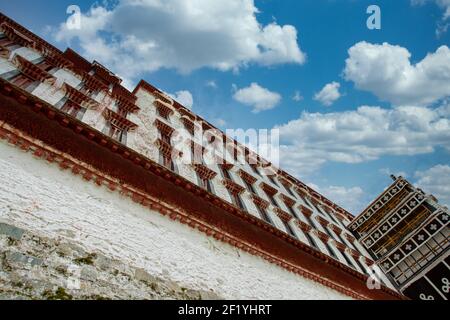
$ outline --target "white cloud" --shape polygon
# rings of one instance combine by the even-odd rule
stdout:
[[[437,24],[436,34],[438,37],[440,36],[447,31],[450,24],[449,19],[450,21],[450,0],[411,0],[411,4],[416,6],[420,6],[423,5],[428,2],[433,2],[437,4],[438,6],[444,10],[444,12],[441,19]]]
[[[328,84],[327,84],[323,87],[321,91],[315,94],[314,99],[318,101],[325,106],[330,106],[337,100],[341,97],[341,95],[339,91],[340,85],[338,82],[332,82]]]
[[[269,90],[260,86],[256,83],[252,83],[249,87],[239,89],[234,93],[233,98],[237,101],[243,104],[253,107],[252,112],[256,113],[274,108],[282,99],[281,95],[275,92],[272,92]]]
[[[369,91],[373,93],[382,100],[388,101],[396,105],[428,105],[446,97],[450,96],[450,49],[446,46],[441,46],[433,53],[429,54],[419,62],[413,65],[410,60],[411,56],[410,52],[405,48],[384,43],[382,45],[359,42],[349,49],[349,54],[344,71],[345,79],[353,81],[358,89]]]
[[[194,103],[192,94],[189,91],[185,90],[181,90],[183,91],[179,91],[174,94],[169,94],[169,96],[170,96],[178,102],[185,107],[191,110]]]
[[[227,122],[223,119],[220,118],[216,119],[212,122],[216,124],[216,126],[221,127],[222,127],[226,126]]]
[[[174,0],[170,1],[152,0],[120,0],[115,7],[108,9],[101,6],[93,7],[81,17],[81,30],[69,30],[65,23],[61,24],[55,36],[58,41],[71,41],[78,38],[84,55],[91,59],[97,59],[124,77],[133,78],[144,72],[149,72],[164,68],[173,68],[184,73],[204,67],[208,67],[224,71],[238,69],[249,64],[272,65],[288,63],[303,64],[307,56],[301,51],[297,41],[297,31],[294,26],[272,23],[264,26],[256,18],[258,11],[253,0]]]
[[[357,110],[333,113],[311,113],[305,112],[297,119],[277,127],[280,131],[280,156],[282,167],[298,176],[305,176],[312,173],[325,163],[329,161],[347,163],[359,163],[377,159],[385,155],[413,155],[431,153],[439,146],[445,148],[450,152],[450,104],[435,109],[424,107],[399,107],[391,109],[384,109],[379,107],[361,106]]]
[[[292,96],[293,101],[299,102],[303,100],[305,98],[301,95],[300,91],[295,91],[293,98]]]
[[[217,83],[213,80],[209,80],[211,81],[207,81],[205,85],[208,87],[215,89],[217,88]]]
[[[424,190],[426,193],[430,193],[434,195],[439,201],[441,203],[445,205],[450,206],[450,165],[437,165],[424,171],[418,171],[414,174],[418,179],[415,184],[417,186]]]
[[[364,193],[363,189],[359,187],[352,187],[348,188],[341,186],[336,186],[320,187],[312,183],[308,183],[308,187],[309,186],[320,193],[324,195],[332,201],[336,203],[348,211],[356,215],[360,213],[364,208],[366,204],[363,199]]]

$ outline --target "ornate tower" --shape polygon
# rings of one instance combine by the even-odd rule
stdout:
[[[439,204],[434,196],[425,194],[422,190],[415,187],[402,177],[392,176],[394,183],[390,186],[360,214],[350,223],[349,228],[401,292],[413,299],[434,300],[443,299],[448,300],[450,287],[449,228],[449,209]]]

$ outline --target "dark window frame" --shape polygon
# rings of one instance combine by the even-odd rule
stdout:
[[[273,226],[275,225],[272,219],[265,208],[259,207],[261,206],[256,205],[258,212],[261,218],[265,221]]]

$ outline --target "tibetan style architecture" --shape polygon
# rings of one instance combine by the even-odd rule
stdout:
[[[434,300],[448,300],[450,285],[449,214],[448,208],[439,205],[434,197],[415,187],[402,177],[393,177],[394,183],[390,186],[358,216],[354,220],[348,227],[397,288],[411,299]]]
[[[121,85],[121,79],[99,62],[89,62],[70,48],[62,52],[8,17],[0,15],[0,245],[0,298],[142,298],[309,299],[406,299],[396,288],[410,281],[419,268],[409,266],[402,270],[390,255],[403,245],[403,237],[420,223],[420,232],[442,244],[443,212],[432,202],[424,204],[424,195],[411,190],[416,205],[405,204],[407,225],[388,225],[399,237],[376,239],[374,233],[379,221],[390,218],[391,211],[370,210],[370,216],[352,224],[353,235],[348,228],[354,216],[281,169],[276,168],[155,87],[142,80],[132,92]],[[387,261],[390,267],[384,267],[389,276],[385,277],[373,259]],[[197,133],[207,131],[208,147]],[[389,200],[389,210],[397,207],[397,200]],[[428,222],[435,222],[437,227],[432,230]],[[192,154],[190,162],[180,160]],[[429,258],[427,266],[436,265]],[[210,148],[217,144],[226,148]],[[399,212],[398,221],[405,215]],[[399,186],[399,192],[408,192]],[[375,244],[368,244],[369,237]]]

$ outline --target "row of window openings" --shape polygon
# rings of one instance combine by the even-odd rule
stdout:
[[[173,171],[176,171],[175,163],[168,157],[161,154],[160,159],[160,163]],[[212,184],[209,179],[205,179],[197,175],[199,185],[212,193],[214,192]],[[246,210],[245,206],[239,195],[230,192],[230,196],[234,204],[241,209]],[[260,215],[262,219],[271,224],[274,225],[273,221],[264,209],[257,206]],[[123,132],[112,127],[109,130],[109,135],[121,141],[122,139]],[[245,180],[244,181],[249,193],[257,194],[254,186]],[[287,222],[283,221],[287,232],[292,236],[297,237],[292,229],[292,227]],[[233,180],[227,168],[221,167],[222,175],[229,180]],[[266,193],[273,205],[280,207],[273,195]],[[161,139],[170,145],[170,136],[161,133]],[[299,218],[291,206],[288,206],[289,211],[294,217]],[[328,244],[326,244],[328,250],[333,257],[337,258],[335,254]],[[308,234],[311,245],[317,248],[316,244]],[[310,217],[307,217],[310,225],[315,226],[311,220]],[[333,238],[335,238],[328,229],[325,228],[328,234]],[[339,235],[341,243],[345,243]]]
[[[279,187],[280,187],[273,175],[267,175],[268,179],[275,185]],[[256,165],[250,165],[250,166],[254,172],[255,173],[261,177],[263,177],[262,176]],[[289,186],[284,185],[285,188],[290,195],[296,198],[298,197],[294,193]],[[316,205],[312,204],[309,202],[307,202],[308,206],[316,208],[317,212],[319,212],[319,214],[324,215],[323,211],[319,209]],[[331,214],[324,210],[329,218],[333,220],[336,224],[340,224],[335,217]],[[159,112],[159,109],[157,109],[159,115],[167,120],[169,120],[167,116],[166,115]],[[248,188],[250,192],[255,193],[257,192],[252,191],[253,187],[249,188]],[[191,129],[189,128],[185,128],[189,130]],[[272,204],[274,201],[271,200]]]
[[[11,83],[29,92],[33,90],[38,82],[27,75],[21,72],[12,76],[9,80]],[[63,106],[62,110],[75,117],[79,119],[84,115],[84,109],[77,105],[72,103],[67,103]],[[45,60],[35,65],[40,67],[44,70],[48,72],[54,68],[54,67]],[[127,117],[127,111],[122,109],[115,106],[114,111],[120,115],[125,118]],[[82,88],[78,90],[83,93],[89,95],[93,94],[82,84]]]
[[[57,105],[58,108],[58,104],[60,109],[65,112],[76,118],[81,119],[85,112],[85,108],[83,108],[77,104],[72,102],[64,97]],[[33,83],[33,87],[37,82],[25,74],[21,72],[16,75],[10,78],[9,81],[13,84],[27,91],[32,91],[31,86]]]
[[[406,258],[397,266],[390,272],[393,276],[396,283],[401,284],[413,275],[415,274],[431,261],[433,261],[438,254],[444,250],[448,245],[448,236],[444,235],[441,230],[435,237],[431,238],[422,246]],[[439,242],[434,239],[442,239]]]
[[[257,195],[257,193],[253,185],[244,179],[243,179],[247,189],[249,192]],[[266,194],[270,200],[273,205],[279,208],[279,204],[278,203],[272,194],[266,192]],[[292,207],[287,205],[287,207],[293,217],[300,219],[295,211]],[[335,238],[327,228],[325,228],[327,232],[330,236],[336,240],[341,242],[342,243],[347,243],[345,242],[344,242],[340,235],[338,235],[339,239],[339,240]],[[222,168],[222,170],[224,177],[230,179],[231,181],[231,177],[228,171],[224,168]],[[292,235],[294,235],[291,228],[287,223],[286,230]],[[307,216],[308,221],[310,225],[314,227],[315,225],[310,218],[310,217]],[[356,249],[352,243],[351,242],[351,246],[356,250]],[[264,215],[262,216],[268,216],[266,215],[262,214]],[[331,250],[332,255],[334,255]]]
[[[9,79],[10,82],[19,87],[25,90],[29,89],[29,86],[36,81],[27,75],[21,72]],[[43,70],[49,73],[56,67],[45,58],[44,57],[41,61],[35,64],[37,66]],[[79,88],[80,92],[89,96],[97,94],[97,92],[89,89],[84,83],[80,83]],[[0,39],[0,46],[8,47],[13,43],[7,38],[5,37]],[[127,117],[127,111],[116,107],[115,105],[116,112],[125,118]]]
[[[234,194],[236,193],[229,192],[231,198],[233,203],[234,204],[238,207],[243,210],[247,210],[239,194]],[[275,225],[273,221],[265,209],[259,206],[256,206],[256,207],[261,218],[262,219],[268,223],[274,226]],[[257,193],[253,185],[244,179],[242,179],[248,191],[253,194],[257,195]],[[223,177],[232,181],[233,181],[233,179],[229,171],[225,167],[221,166],[221,170],[222,174]],[[292,230],[289,225],[289,228],[286,228],[288,233],[292,235],[293,236],[295,236]]]
[[[21,46],[11,40],[4,34],[0,34],[0,46],[3,47],[8,48],[19,47]],[[36,64],[38,66],[45,71],[48,72],[49,72],[56,67],[55,66],[48,62],[47,59],[43,58],[42,61]]]
[[[274,225],[274,223],[270,217],[265,209],[260,207],[261,206],[256,206],[260,215],[262,219],[271,224]],[[234,204],[242,209],[246,209],[245,208],[239,196],[235,194],[231,194],[232,199]],[[281,219],[288,234],[296,238],[298,238],[289,223]],[[243,179],[248,191],[256,195],[256,192],[253,185],[244,179]],[[305,233],[309,242],[312,247],[318,248],[317,244],[309,234]],[[328,243],[325,242],[326,247],[331,256],[338,260],[338,259],[335,253]],[[266,193],[273,205],[279,207],[277,202],[273,196],[273,195]],[[221,169],[225,178],[231,179],[229,172],[224,168]],[[287,206],[294,217],[298,218],[295,212],[291,206]],[[345,257],[349,265],[354,266],[347,257]],[[309,222],[313,227],[312,222],[308,216]],[[327,232],[331,235],[327,229]],[[363,267],[362,270],[366,270]]]
[[[242,210],[247,210],[239,194],[229,192],[232,203]],[[212,182],[208,179],[204,179],[197,175],[197,178],[200,186],[213,193]],[[273,225],[275,224],[265,209],[258,206],[256,206],[261,217],[265,221]],[[221,166],[222,177],[234,181],[229,171],[225,167]],[[243,179],[245,185],[248,191],[253,194],[258,195],[253,185],[246,180]],[[297,237],[289,223],[283,220],[284,225],[287,233],[294,237]],[[275,198],[271,194],[266,192],[267,195],[273,205],[279,208],[279,206]],[[332,257],[338,259],[335,253],[328,243],[325,243],[327,249]],[[312,237],[306,233],[308,240],[313,247],[318,248]],[[170,136],[162,134],[161,135],[162,140],[170,144]],[[299,218],[291,206],[287,206],[290,212],[294,217]],[[167,167],[173,167],[173,163],[167,159],[165,165]],[[344,253],[343,254],[348,264],[349,265],[355,267]],[[327,228],[325,228],[330,237],[335,238]],[[310,217],[307,217],[310,225],[315,226],[311,220]],[[362,271],[366,270],[360,265],[358,260],[357,262]],[[338,235],[340,242],[345,243],[339,235]],[[194,148],[191,149],[194,155]]]
[[[323,211],[314,204],[300,196],[295,194],[291,189],[289,186],[283,184],[284,188],[286,189],[289,194],[295,198],[301,197],[306,204],[311,208],[315,208],[318,213],[322,215],[324,215],[324,211],[328,217],[333,220],[336,224],[340,224],[335,217],[331,214],[324,210]],[[279,187],[279,185],[276,181],[273,175],[268,175],[269,180],[275,185]],[[254,172],[260,176],[262,176],[261,175],[256,165],[251,165],[250,167],[252,168]],[[275,200],[272,196],[268,195],[270,199],[270,200],[274,205],[278,207],[278,205]],[[289,208],[292,214],[296,216],[293,212],[292,208],[290,206]],[[253,187],[249,190],[249,191],[253,189]],[[252,192],[255,193],[257,192]]]
[[[268,179],[275,185],[279,188],[280,186],[275,179],[274,175],[267,175]],[[256,174],[261,177],[263,177],[262,176],[257,166],[252,164],[250,166],[255,174]],[[283,185],[289,194],[295,198],[297,198],[296,194],[292,191],[290,187],[286,185]],[[325,215],[324,214],[318,207],[313,204],[307,202],[308,206],[316,208],[316,209],[321,215]],[[335,223],[339,224],[339,223],[335,217],[331,214],[325,211],[328,217],[334,221]],[[250,192],[255,193],[257,192],[252,191],[253,187],[249,188],[248,188]],[[158,111],[159,115],[167,119],[168,120],[167,118]],[[189,128],[185,128],[189,130],[191,129]]]
[[[245,185],[248,191],[253,194],[257,195],[256,189],[255,189],[254,185],[243,179]],[[225,167],[221,166],[221,169],[223,177],[232,181],[233,180],[230,173]],[[273,195],[266,193],[271,203],[275,206],[279,208],[279,205]],[[165,134],[160,133],[162,140],[170,145],[170,136]],[[192,157],[195,157],[197,161],[201,161],[203,164],[203,156],[198,157],[194,156],[199,152],[194,152],[196,148],[192,147]],[[294,210],[291,206],[287,206],[292,216],[298,218],[298,217]],[[319,208],[313,204],[308,201],[309,207],[313,205],[319,213],[323,214]],[[256,173],[260,174],[256,166],[251,166]],[[237,200],[233,201],[240,207],[243,208],[238,204],[243,201]],[[327,213],[331,219],[337,223],[337,222],[332,215]],[[293,195],[291,189],[286,186],[286,190]],[[273,183],[277,185],[274,180],[272,176],[269,176]],[[204,182],[201,182],[203,186],[208,185]],[[231,198],[235,198],[234,194]],[[288,230],[289,234],[291,232]],[[341,240],[341,242],[346,243]]]
[[[330,237],[335,240],[338,241],[343,244],[347,244],[343,239],[340,234],[336,233],[336,237],[327,227],[323,227],[323,228]],[[357,269],[355,265],[351,261],[348,257],[346,252],[345,254],[345,252],[341,254],[345,259],[346,260],[348,265],[353,267],[353,268]],[[325,243],[326,247],[333,257],[337,259],[336,255],[333,251],[333,250],[329,245],[328,243]],[[366,270],[356,258],[355,260],[359,267],[364,273]],[[315,226],[315,225],[312,220],[309,216],[305,215],[308,221],[311,226]],[[312,245],[317,247],[311,236],[308,235],[308,240],[314,244]],[[350,246],[355,250],[357,250],[353,243],[349,242]]]
[[[239,194],[229,192],[230,197],[233,204],[239,208],[246,211],[246,207]],[[202,187],[212,193],[214,193],[213,186],[210,179],[205,179],[201,177],[197,174],[198,183]],[[276,226],[270,216],[265,209],[260,207],[261,206],[256,206],[259,214],[262,219],[271,225]],[[175,171],[174,164],[172,160],[162,155],[161,156],[161,161],[164,166],[174,171]],[[298,238],[294,231],[288,222],[282,220],[287,233],[296,238]],[[311,236],[307,232],[305,234],[311,246],[318,249],[318,247],[316,243]],[[223,167],[221,168],[223,177],[227,179],[232,180],[232,178],[229,172],[226,168]],[[325,243],[327,249],[331,256],[338,260],[338,259],[334,251],[329,245],[328,243]],[[256,195],[253,185],[244,180],[248,190]],[[349,265],[354,267],[353,263],[343,254],[348,264]],[[361,270],[365,270],[359,262],[357,261]],[[291,207],[291,213],[296,217],[297,217]],[[276,202],[272,195],[270,198],[276,203]],[[312,224],[313,226],[312,221],[308,221]]]
[[[30,91],[29,89],[30,85],[36,83],[34,82],[38,82],[27,75],[20,71],[16,74],[15,74],[10,78],[8,80],[15,85],[25,90]],[[47,59],[43,58],[36,64],[34,64],[38,67],[48,73],[54,69],[55,67],[53,64],[49,63]],[[5,38],[1,38],[3,39],[0,39],[0,46],[5,43],[9,43],[9,39],[5,40]]]
[[[75,103],[69,100],[66,100],[60,109],[71,116],[80,120],[82,119],[86,111],[86,109]],[[117,127],[113,125],[108,122],[105,126],[102,132],[112,138],[122,143],[126,144],[127,131]],[[11,83],[26,90],[30,90],[30,85],[35,82],[35,81],[30,78],[22,73],[11,79]]]
[[[309,233],[310,232],[304,232],[303,234],[305,235],[310,245],[315,248],[319,250],[320,250],[318,245],[314,239]],[[333,248],[330,246],[328,242],[323,241],[327,250],[332,257],[339,261],[339,259]],[[353,269],[358,270],[358,269],[349,257],[348,257],[346,252],[343,252],[342,255],[346,261],[348,266],[352,267]],[[355,260],[360,269],[361,269],[365,274],[366,270],[362,265],[356,258]]]
[[[0,36],[0,46],[7,48],[17,47],[21,47],[13,41],[9,39],[6,35],[2,34]]]
[[[65,99],[61,108],[61,111],[65,112],[70,115],[80,120],[81,120],[85,113],[86,109],[73,102],[69,100]],[[13,84],[25,90],[30,91],[31,86],[38,82],[27,75],[21,72],[20,72],[9,79],[9,81]],[[109,123],[107,123],[102,131],[102,132],[116,140],[123,143],[127,143],[126,142],[127,131],[119,128]],[[49,72],[55,67],[45,59],[35,65],[39,67],[44,71]],[[0,45],[7,46],[12,44],[8,38],[0,38]],[[126,118],[127,112],[122,110],[118,110],[120,115]],[[88,89],[84,89],[80,91],[84,93],[89,93]]]

